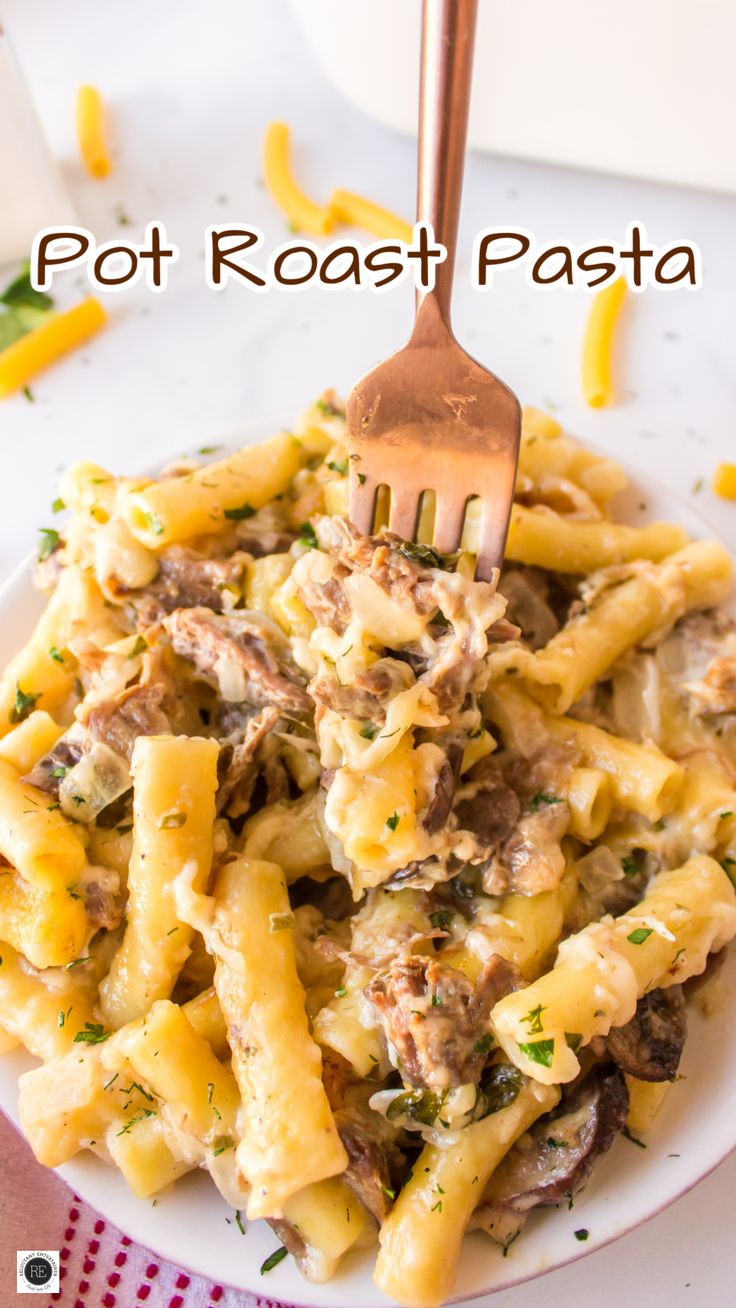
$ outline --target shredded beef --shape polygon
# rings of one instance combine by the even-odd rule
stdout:
[[[287,655],[277,651],[266,626],[259,623],[246,613],[218,615],[206,608],[176,609],[163,621],[177,655],[193,664],[203,677],[217,680],[217,666],[220,660],[238,665],[244,672],[246,685],[245,698],[256,706],[274,705],[284,713],[301,714],[309,712],[311,701],[300,681],[297,669],[288,662]]]
[[[432,958],[417,956],[398,958],[368,984],[365,993],[380,1015],[387,1039],[396,1051],[403,1077],[414,1086],[439,1090],[479,1080],[487,1055],[487,1043],[480,1039],[488,1033],[488,1017],[495,1002],[516,988],[519,974],[515,967],[496,954],[486,963],[475,987],[461,971]]]

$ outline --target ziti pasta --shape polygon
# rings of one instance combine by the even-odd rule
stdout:
[[[54,1167],[88,1148],[119,1169],[136,1197],[151,1200],[198,1167],[236,1210],[270,1222],[283,1246],[263,1267],[290,1253],[311,1280],[331,1277],[349,1249],[374,1247],[377,1286],[407,1308],[431,1308],[450,1295],[467,1228],[487,1233],[489,1270],[538,1210],[571,1199],[625,1126],[646,1132],[677,1075],[687,1030],[684,988],[736,934],[736,625],[722,607],[731,583],[731,561],[718,544],[691,541],[677,525],[617,523],[609,506],[627,479],[615,462],[584,450],[543,413],[526,410],[507,561],[490,583],[473,580],[474,514],[458,558],[383,533],[362,538],[346,519],[348,457],[343,406],[327,392],[294,427],[263,444],[172,468],[161,479],[120,478],[89,462],[70,469],[59,490],[70,517],[43,536],[37,577],[49,604],[0,681],[0,1049],[21,1041],[40,1064],[20,1078],[20,1120],[39,1161]],[[286,136],[270,132],[270,180],[303,207],[286,170]],[[592,358],[600,374],[608,308]]]

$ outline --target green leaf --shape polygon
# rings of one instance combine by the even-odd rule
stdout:
[[[300,532],[297,543],[307,548],[318,548],[318,542],[314,528],[310,522],[303,522],[299,530]]]
[[[97,1023],[85,1022],[83,1030],[77,1032],[74,1037],[74,1043],[78,1043],[83,1042],[93,1044],[102,1043],[111,1037],[111,1032],[106,1032],[101,1024]]]
[[[431,568],[447,570],[457,561],[458,553],[444,554],[425,544],[403,541],[396,546],[396,551],[411,561]]]
[[[545,1012],[546,1006],[540,1005],[530,1011],[520,1020],[529,1025],[529,1034],[537,1034],[543,1032],[543,1023],[541,1015],[544,1010]]]
[[[735,889],[736,889],[736,859],[730,857],[726,857],[720,860],[720,865],[728,877]]]
[[[370,741],[374,740],[379,730],[377,726],[370,720],[366,720],[359,732],[360,737]]]
[[[628,1126],[624,1125],[622,1128],[622,1134],[631,1142],[643,1149],[647,1148],[647,1145],[642,1141],[632,1134]]]
[[[22,722],[30,713],[34,708],[36,703],[41,696],[41,692],[36,693],[30,692],[24,692],[21,688],[19,683],[16,683],[16,696],[14,706],[10,713],[10,721],[15,724]]]
[[[265,1259],[260,1268],[260,1274],[263,1275],[267,1273],[279,1264],[287,1255],[287,1247],[281,1246]]]
[[[395,832],[400,820],[398,813],[395,811],[386,821],[386,825],[390,831]]]
[[[343,476],[347,475],[348,465],[347,460],[341,461],[327,461],[327,468]]]
[[[257,511],[252,505],[246,502],[242,506],[224,510],[224,517],[231,520],[238,521],[249,519],[255,515]]]
[[[554,1053],[555,1040],[554,1038],[528,1043],[518,1043],[518,1049],[532,1061],[548,1068],[552,1065]]]
[[[59,532],[54,529],[40,528],[40,538],[37,554],[38,561],[42,562],[49,558],[52,553],[58,548],[61,542],[61,538]]]
[[[9,306],[23,305],[48,312],[53,306],[54,302],[50,295],[44,292],[36,290],[32,287],[30,279],[30,261],[26,261],[23,265],[20,272],[0,295],[0,303]]]
[[[645,941],[652,933],[652,929],[641,927],[642,928],[637,928],[629,934],[626,938],[631,944],[639,945]]]
[[[62,652],[55,646],[51,646],[48,651],[50,658],[54,661],[63,665],[64,659]]]
[[[632,849],[629,855],[622,859],[622,870],[627,877],[634,877],[641,873],[646,855],[646,851],[642,849]]]
[[[489,1052],[492,1047],[493,1039],[490,1033],[485,1033],[474,1043],[474,1052],[483,1054]]]
[[[437,929],[444,930],[449,930],[456,913],[451,910],[441,910],[431,914],[429,919],[432,926]]]
[[[540,792],[533,797],[531,801],[530,808],[530,812],[537,812],[544,806],[550,806],[559,804],[563,802],[560,797]]]

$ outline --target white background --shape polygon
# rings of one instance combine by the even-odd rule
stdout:
[[[286,0],[128,0],[119,6],[91,0],[3,0],[2,17],[28,79],[42,122],[84,224],[101,240],[140,238],[146,221],[161,218],[182,252],[166,293],[154,297],[141,286],[105,298],[112,319],[106,333],[33,384],[34,404],[21,397],[0,402],[0,578],[31,550],[37,527],[51,524],[49,507],[59,467],[82,455],[129,472],[213,440],[245,420],[303,406],[328,384],[344,390],[406,336],[413,304],[407,285],[380,295],[312,291],[255,295],[236,285],[216,295],[203,283],[203,229],[212,222],[253,223],[265,229],[269,249],[288,237],[286,224],[261,187],[260,145],[265,124],[276,116],[292,124],[298,173],[309,193],[326,198],[335,185],[356,189],[411,218],[415,180],[414,145],[369,122],[342,101],[324,78],[293,22]],[[524,402],[551,408],[570,429],[651,472],[693,502],[713,527],[736,542],[736,507],[715,499],[707,485],[718,459],[736,459],[734,339],[736,288],[733,199],[474,155],[468,163],[454,315],[460,340],[512,385]],[[602,413],[584,407],[579,382],[580,341],[589,301],[581,291],[530,289],[518,270],[508,270],[485,295],[469,289],[471,237],[482,226],[501,223],[528,227],[543,241],[590,242],[620,239],[631,220],[643,221],[655,243],[686,237],[699,243],[704,263],[704,289],[629,297],[616,358],[620,404]],[[492,1308],[567,1308],[570,1303],[594,1303],[599,1308],[712,1305],[734,1302],[730,1252],[736,1161],[732,1160],[652,1224],[568,1269],[494,1298]],[[82,80],[97,84],[110,108],[114,133],[115,172],[104,183],[88,180],[78,163],[73,136],[73,91]],[[85,291],[75,272],[57,282],[59,303],[70,303]],[[2,205],[12,204],[13,178],[1,178]],[[523,101],[523,52],[508,52],[519,61],[519,108]],[[118,225],[121,207],[131,225]],[[734,146],[725,129],[723,150]]]

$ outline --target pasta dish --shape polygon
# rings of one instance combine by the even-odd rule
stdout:
[[[229,1205],[272,1225],[279,1241],[263,1272],[290,1254],[308,1279],[327,1280],[350,1249],[375,1248],[376,1284],[401,1304],[430,1308],[450,1295],[465,1230],[482,1229],[504,1254],[538,1209],[570,1201],[621,1132],[646,1133],[678,1076],[690,993],[736,933],[736,625],[724,611],[733,569],[725,549],[663,522],[636,527],[614,521],[611,505],[626,479],[618,465],[577,445],[546,415],[526,409],[506,563],[492,583],[474,580],[474,504],[457,557],[389,535],[358,536],[347,518],[348,455],[343,408],[330,391],[290,431],[234,452],[206,449],[150,478],[120,478],[89,462],[64,474],[53,510],[68,512],[42,534],[36,580],[49,599],[34,632],[0,679],[0,1050],[23,1044],[39,1063],[20,1077],[19,1120],[37,1158],[52,1168],[89,1149],[119,1169],[136,1196],[155,1199],[191,1169],[206,1169]],[[418,540],[432,541],[432,503],[423,505]]]

